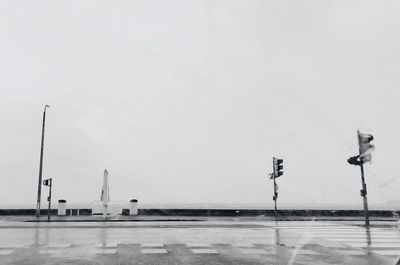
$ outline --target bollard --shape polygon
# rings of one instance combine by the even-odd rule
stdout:
[[[130,200],[130,210],[129,215],[138,215],[137,202],[138,202],[137,199],[134,199]]]
[[[58,215],[61,216],[65,216],[66,214],[66,200],[60,199],[62,200],[58,200]]]

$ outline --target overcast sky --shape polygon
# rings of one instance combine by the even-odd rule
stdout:
[[[28,204],[35,208],[38,177],[42,113],[45,103],[52,107],[47,111],[43,178],[54,178],[54,199],[85,203],[99,199],[104,168],[110,171],[110,196],[112,200],[128,201],[134,197],[143,203],[256,203],[272,206],[273,186],[265,175],[272,170],[272,156],[284,158],[284,174],[279,180],[279,203],[302,206],[340,204],[363,206],[359,192],[361,185],[359,168],[347,164],[346,159],[358,152],[356,129],[369,129],[374,133],[376,150],[372,155],[373,163],[365,166],[369,203],[400,208],[399,150],[400,146],[400,130],[398,114],[400,110],[400,1],[185,1],[0,1],[0,116],[1,124],[0,151],[1,181],[0,204]],[[48,192],[44,188],[43,201]]]

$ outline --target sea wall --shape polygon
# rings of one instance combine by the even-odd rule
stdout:
[[[274,210],[264,210],[242,209],[138,209],[138,215],[153,216],[216,216],[214,217],[223,216],[227,217],[232,216],[274,216]],[[330,209],[322,210],[306,210],[308,209],[301,210],[283,209],[278,211],[278,215],[281,217],[308,217],[312,216],[325,217],[360,217],[364,215],[363,210],[328,210]],[[21,215],[32,216],[36,214],[36,209],[0,209],[0,215]],[[400,211],[378,210],[371,210],[368,214],[372,217],[395,217],[400,216]],[[92,209],[66,209],[66,216],[88,215],[92,214]],[[123,209],[122,215],[129,215],[129,209]],[[47,215],[47,209],[41,209],[41,215]],[[51,209],[51,215],[57,215],[57,209]]]

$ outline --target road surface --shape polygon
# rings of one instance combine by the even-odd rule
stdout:
[[[29,265],[46,264],[63,264],[142,265],[235,264],[239,265],[254,264],[319,264],[342,264],[395,265],[400,255],[400,234],[397,222],[382,222],[366,230],[359,222],[307,222],[303,221],[297,222],[286,221],[282,222],[264,221],[248,218],[243,219],[203,218],[202,221],[186,221],[176,222],[172,221],[122,222],[60,222],[42,223],[0,220],[0,264],[25,264]]]

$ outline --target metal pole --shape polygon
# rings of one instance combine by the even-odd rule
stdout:
[[[40,215],[41,194],[42,176],[43,158],[44,137],[45,129],[45,122],[46,112],[46,108],[50,106],[46,105],[45,105],[43,114],[42,129],[41,144],[40,161],[39,170],[38,189],[37,198],[36,213],[36,217],[39,217]]]
[[[277,213],[277,193],[276,186],[275,173],[273,178],[274,182],[274,198],[273,196],[275,208],[274,210],[275,216],[275,220],[276,222],[278,218]]]
[[[50,217],[51,205],[51,199],[52,183],[52,178],[50,178],[49,194],[48,199],[48,221],[50,221]]]
[[[365,221],[366,226],[369,226],[369,214],[368,209],[367,192],[367,187],[365,181],[364,175],[364,171],[363,164],[360,165],[361,173],[362,187],[361,191],[361,195],[363,198],[364,213]]]
[[[363,162],[360,165],[361,174],[362,188],[360,192],[361,192],[361,195],[363,198],[364,213],[365,221],[366,226],[369,226],[369,215],[368,210],[367,191],[367,187],[365,181],[364,173]],[[360,132],[358,129],[357,134],[358,141],[359,147],[359,153],[360,155],[362,154],[361,143],[361,139]]]

